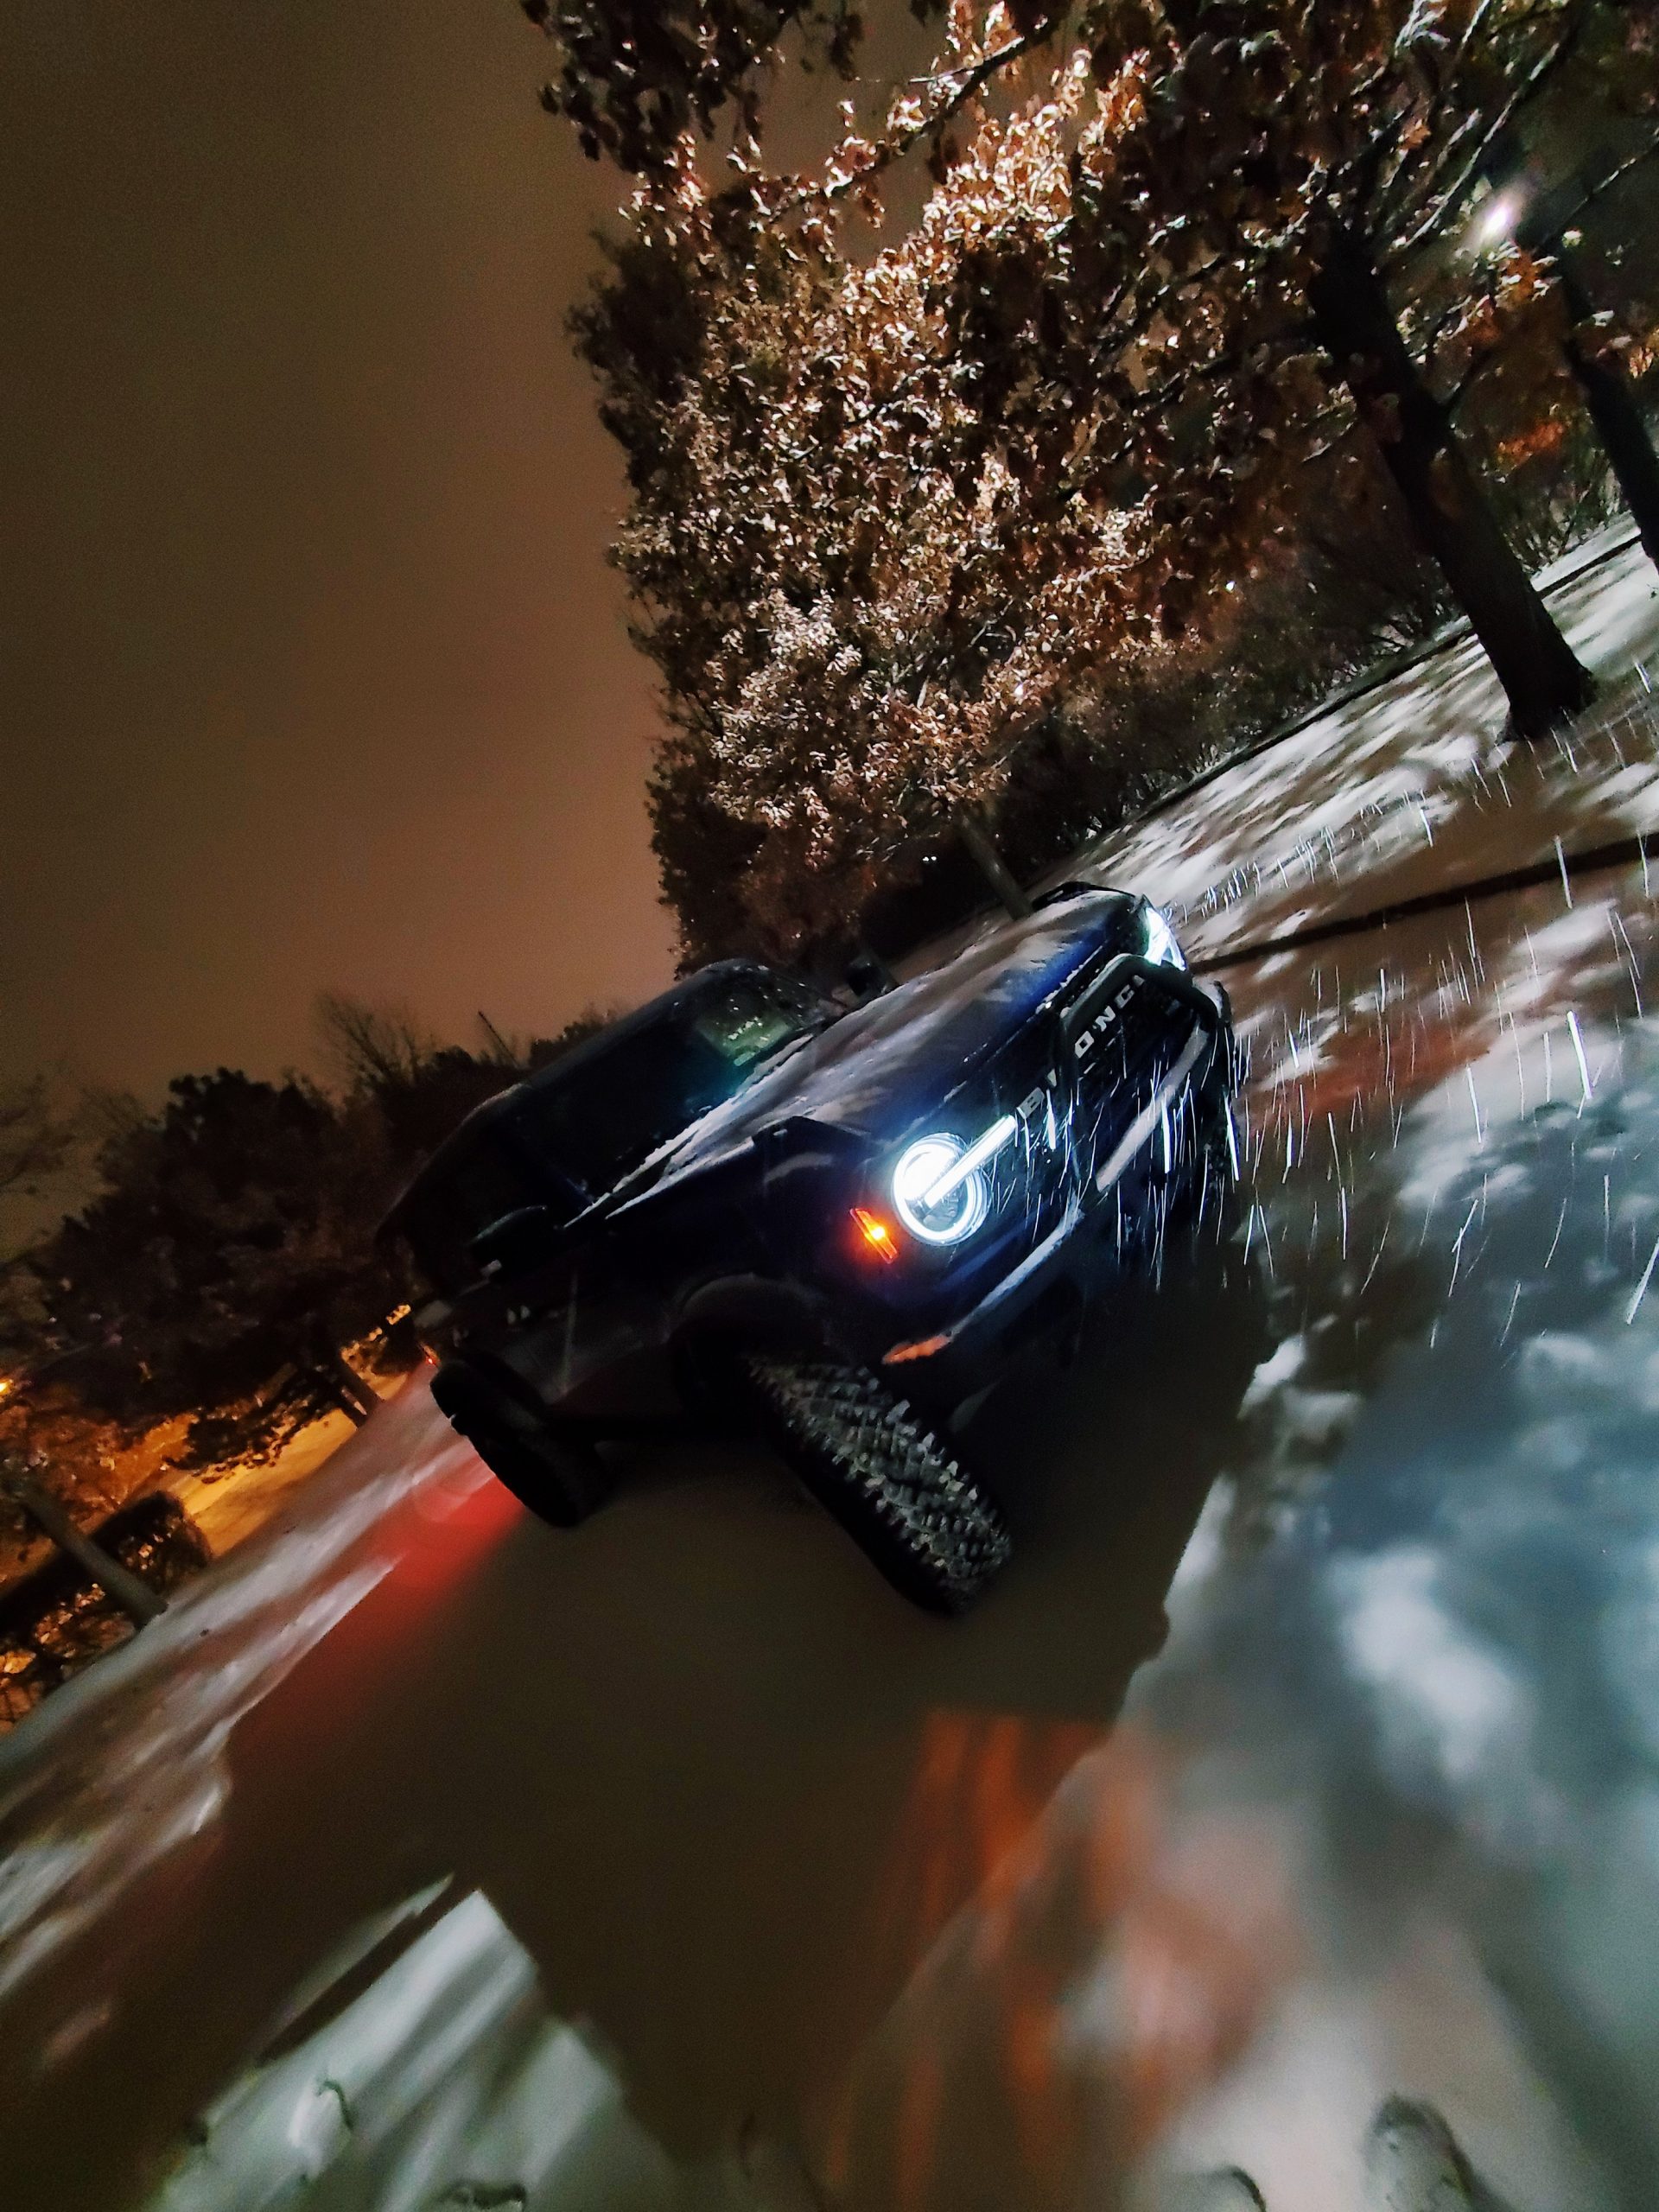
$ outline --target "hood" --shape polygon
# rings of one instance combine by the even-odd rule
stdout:
[[[1136,903],[1129,894],[1103,891],[1069,898],[1033,918],[998,925],[950,961],[841,1018],[675,1139],[652,1164],[653,1186],[728,1158],[766,1129],[798,1117],[872,1143],[890,1141],[931,1109],[1038,1015],[1120,931],[1124,913]]]

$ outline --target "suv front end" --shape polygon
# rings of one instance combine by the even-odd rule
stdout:
[[[969,1395],[1043,1319],[1078,1306],[1101,1274],[1153,1245],[1184,1194],[1203,1201],[1236,1173],[1228,1103],[1234,1071],[1230,1014],[1224,993],[1191,979],[1160,914],[1149,908],[1147,950],[1109,952],[1091,964],[992,1061],[874,1154],[838,1228],[836,1268],[860,1312],[864,1354],[902,1376],[904,1387],[941,1404]]]

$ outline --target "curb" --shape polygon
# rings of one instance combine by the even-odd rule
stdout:
[[[1400,900],[1355,915],[1335,918],[1276,938],[1263,939],[1192,962],[1194,974],[1211,974],[1262,958],[1387,927],[1394,922],[1504,895],[1555,880],[1565,889],[1578,878],[1641,863],[1646,879],[1650,855],[1659,854],[1659,833],[1639,834],[1571,855],[1563,852],[1558,839],[1553,858]]]

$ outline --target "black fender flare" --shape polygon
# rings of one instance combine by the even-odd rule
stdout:
[[[439,1374],[450,1368],[466,1368],[498,1396],[542,1419],[550,1412],[546,1402],[532,1382],[519,1372],[499,1351],[486,1345],[464,1342],[452,1349],[440,1364]]]
[[[699,1402],[721,1389],[724,1354],[739,1345],[800,1353],[822,1352],[835,1341],[829,1306],[824,1297],[789,1279],[749,1274],[721,1277],[702,1284],[682,1300],[671,1318],[666,1338],[677,1388],[689,1404]]]

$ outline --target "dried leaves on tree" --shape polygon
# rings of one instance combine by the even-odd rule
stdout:
[[[1517,569],[1491,582],[1506,551],[1440,407],[1408,350],[1374,373],[1370,337],[1395,324],[1414,267],[1452,239],[1518,119],[1563,83],[1647,100],[1653,78],[1651,10],[1572,0],[1389,0],[1333,10],[1293,0],[1109,0],[1059,11],[952,0],[933,64],[864,127],[849,104],[829,154],[810,175],[769,168],[759,140],[767,67],[798,50],[851,66],[856,25],[828,11],[681,6],[671,64],[623,12],[594,3],[547,11],[562,60],[556,105],[640,181],[578,333],[628,461],[631,509],[616,548],[672,726],[652,791],[659,855],[695,949],[746,938],[784,950],[828,929],[934,845],[958,802],[996,809],[1032,746],[1205,626],[1298,520],[1310,455],[1332,454],[1363,480],[1380,455],[1418,535],[1471,607],[1523,727],[1572,705],[1584,682]],[[880,243],[880,196],[912,153],[927,156],[933,179],[899,237]]]

